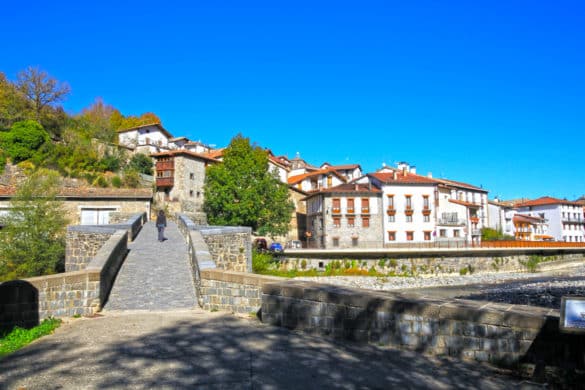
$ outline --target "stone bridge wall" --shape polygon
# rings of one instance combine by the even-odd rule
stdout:
[[[0,329],[9,329],[14,326],[30,327],[36,325],[41,320],[48,317],[65,317],[79,315],[91,315],[102,309],[106,301],[118,271],[126,257],[129,232],[137,232],[145,220],[140,214],[125,223],[117,225],[102,226],[98,229],[94,227],[69,227],[67,238],[67,251],[69,258],[69,269],[77,267],[79,270],[58,274],[5,282],[0,284]],[[115,230],[119,225],[122,229]]]

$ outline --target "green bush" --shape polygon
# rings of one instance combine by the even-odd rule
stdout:
[[[301,263],[301,267],[304,271],[305,270],[307,266],[307,262],[306,259],[302,259]]]
[[[108,182],[106,178],[102,175],[98,175],[97,177],[92,184],[94,186],[103,188],[108,187]]]
[[[111,180],[111,185],[116,188],[120,188],[122,185],[122,181],[120,177],[118,176],[113,176]]]
[[[60,326],[62,320],[51,318],[49,318],[42,321],[40,325],[31,329],[25,329],[18,327],[15,328],[5,336],[0,339],[0,357],[7,355],[29,344],[33,341],[45,335],[51,334],[54,330]]]
[[[13,124],[10,131],[0,133],[0,145],[15,164],[29,159],[33,157],[38,149],[50,139],[49,135],[38,122],[31,120],[25,120]]]

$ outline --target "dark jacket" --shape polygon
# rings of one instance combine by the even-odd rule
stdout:
[[[156,225],[157,227],[163,225],[165,228],[167,225],[167,223],[165,214],[158,214],[157,217],[156,221]]]

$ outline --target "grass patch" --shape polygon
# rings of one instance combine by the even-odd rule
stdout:
[[[23,347],[29,344],[33,341],[43,336],[53,333],[54,330],[60,326],[62,320],[53,318],[49,318],[44,320],[43,320],[41,324],[31,329],[25,329],[18,327],[16,327],[11,331],[0,339],[0,358],[14,352]]]
[[[392,275],[378,272],[374,267],[367,269],[356,260],[337,260],[329,262],[326,266],[324,270],[321,271],[314,268],[306,269],[308,265],[304,259],[299,262],[293,262],[293,268],[285,269],[278,257],[278,255],[274,256],[270,253],[253,251],[252,256],[252,264],[253,272],[257,274],[267,275],[290,278],[301,277],[332,276],[394,276]]]

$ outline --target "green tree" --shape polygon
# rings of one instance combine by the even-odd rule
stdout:
[[[207,169],[205,187],[205,198],[204,209],[208,215],[209,223],[219,225],[229,225],[250,226],[253,230],[272,235],[285,234],[288,230],[290,221],[294,207],[288,196],[288,189],[287,185],[279,181],[276,175],[268,170],[268,153],[256,145],[251,145],[249,139],[237,134],[225,150],[223,163],[211,166]]]
[[[49,140],[49,135],[38,122],[31,120],[26,120],[14,123],[8,132],[0,133],[0,144],[12,160],[13,164],[32,158],[38,149]]]
[[[14,84],[7,79],[4,73],[0,72],[0,130],[7,129],[15,122],[27,119],[34,119],[31,108],[28,102],[19,92]]]
[[[65,239],[67,222],[62,209],[62,204],[56,198],[59,186],[59,177],[55,172],[41,170],[31,175],[19,188],[16,194],[10,203],[10,212],[0,221],[4,226],[0,235],[0,280],[8,280],[50,274],[63,271],[65,252]]]
[[[128,168],[137,172],[148,175],[153,175],[153,163],[152,158],[142,153],[138,153],[133,155],[128,164]]]

